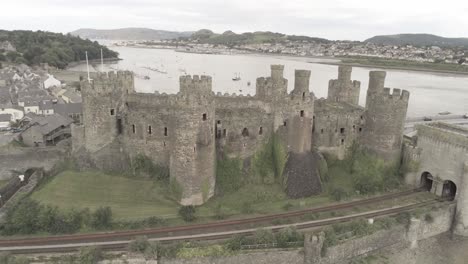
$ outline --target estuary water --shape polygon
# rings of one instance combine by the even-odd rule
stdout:
[[[137,92],[152,93],[156,91],[168,93],[177,93],[179,89],[179,76],[186,74],[210,75],[213,79],[213,92],[244,94],[255,94],[256,77],[270,76],[270,64],[285,64],[285,76],[288,80],[288,91],[294,87],[294,69],[301,69],[311,70],[310,88],[318,98],[327,96],[328,83],[330,79],[337,79],[337,66],[317,63],[328,59],[281,56],[247,55],[225,55],[182,53],[166,49],[153,49],[122,47],[110,47],[120,53],[121,61],[104,65],[104,71],[117,70],[129,70],[136,73],[135,84]],[[460,75],[398,70],[387,70],[386,87],[405,89],[411,92],[408,112],[408,116],[416,116],[435,115],[440,112],[447,111],[456,114],[463,114],[468,113],[468,75]],[[361,81],[360,104],[364,106],[368,80],[369,71],[377,69],[353,67],[352,79]],[[70,68],[70,70],[86,71],[86,65],[80,65]],[[91,65],[91,71],[101,71],[101,65]],[[237,76],[241,76],[239,81],[231,80]],[[147,75],[150,79],[143,79]]]

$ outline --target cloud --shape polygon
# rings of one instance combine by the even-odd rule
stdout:
[[[437,1],[425,0],[395,0],[386,2],[366,0],[355,1],[335,0],[320,1],[312,0],[204,0],[79,0],[72,1],[63,0],[19,0],[2,3],[2,15],[0,19],[0,25],[6,29],[37,29],[65,32],[69,32],[82,27],[95,28],[146,27],[160,29],[187,31],[208,28],[218,32],[222,32],[229,29],[238,32],[264,30],[293,34],[302,34],[333,39],[356,39],[361,40],[379,34],[404,33],[431,33],[451,37],[468,37],[466,31],[468,27],[468,1],[456,0]]]

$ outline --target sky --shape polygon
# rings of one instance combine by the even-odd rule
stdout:
[[[111,29],[129,27],[143,27],[157,29],[180,31],[195,31],[204,27],[219,33],[229,30],[239,33],[254,31],[270,31],[283,33],[344,40],[363,40],[376,35],[407,33],[427,33],[450,37],[468,37],[468,0],[390,0],[386,1],[376,0],[246,0],[12,0],[0,0],[0,29],[8,29],[45,30],[66,33],[81,28]]]

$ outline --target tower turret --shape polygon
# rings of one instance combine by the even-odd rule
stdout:
[[[184,76],[180,77],[180,92],[178,95],[178,103],[174,113],[176,115],[175,122],[174,131],[167,131],[167,133],[173,133],[173,147],[171,152],[170,165],[170,175],[172,184],[179,187],[182,192],[179,202],[183,205],[200,205],[210,198],[214,194],[215,180],[215,136],[214,132],[215,120],[215,110],[214,95],[212,92],[212,82],[210,76]]]
[[[380,158],[392,163],[398,163],[401,157],[403,133],[410,93],[405,90],[395,89],[391,92],[390,88],[383,88],[385,76],[385,72],[370,72],[370,83],[366,101],[366,111],[364,115],[365,121],[363,132],[361,135],[360,140],[363,147],[376,155]]]
[[[125,96],[129,93],[134,92],[134,78],[132,72],[120,72],[98,73],[94,74],[90,83],[86,80],[81,83],[82,87],[83,109],[84,139],[88,150],[92,152],[100,149],[107,144],[113,141],[121,132],[121,128],[118,127],[121,125],[121,117]]]
[[[338,79],[333,79],[329,81],[328,95],[327,100],[334,102],[346,102],[354,105],[358,105],[359,103],[360,86],[360,82],[355,80],[353,82],[351,79],[352,67],[348,66],[339,66],[338,71]]]

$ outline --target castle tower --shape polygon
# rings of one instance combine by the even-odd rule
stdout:
[[[400,162],[402,147],[402,141],[405,121],[410,93],[406,90],[394,89],[392,93],[389,88],[384,88],[385,76],[385,72],[374,72],[370,71],[370,75],[369,88],[367,93],[366,110],[364,115],[365,123],[363,131],[360,137],[360,141],[362,146],[369,151],[388,162],[396,164]]]
[[[354,80],[353,82],[351,79],[352,67],[348,66],[338,66],[338,79],[333,79],[329,81],[328,95],[327,100],[334,102],[346,102],[354,105],[358,105],[359,103],[360,86],[361,82]]]
[[[468,160],[466,160],[463,165],[463,172],[460,186],[458,188],[459,195],[457,201],[457,210],[455,220],[456,218],[455,224],[454,233],[459,235],[468,236]],[[468,157],[468,153],[464,156]]]
[[[170,175],[172,184],[178,188],[182,193],[179,202],[183,205],[201,205],[210,198],[214,194],[215,180],[215,166],[216,162],[215,151],[215,136],[214,132],[215,120],[215,111],[214,96],[212,92],[212,81],[210,76],[180,76],[180,91],[178,95],[178,104],[175,110],[175,122],[174,131],[168,131],[168,133],[173,133],[173,146],[171,151],[170,166]]]
[[[134,78],[131,72],[111,72],[107,73],[97,73],[93,76],[91,83],[86,80],[81,83],[82,87],[83,109],[84,139],[87,150],[93,152],[98,150],[110,143],[114,141],[121,132],[121,116],[126,94],[134,92]]]
[[[312,73],[308,70],[295,70],[295,81],[294,88],[290,94],[288,111],[289,111],[286,123],[287,129],[287,139],[289,150],[295,153],[302,153],[310,151],[312,147],[312,130],[314,110],[313,101],[313,94],[310,93],[309,88],[310,74]]]

